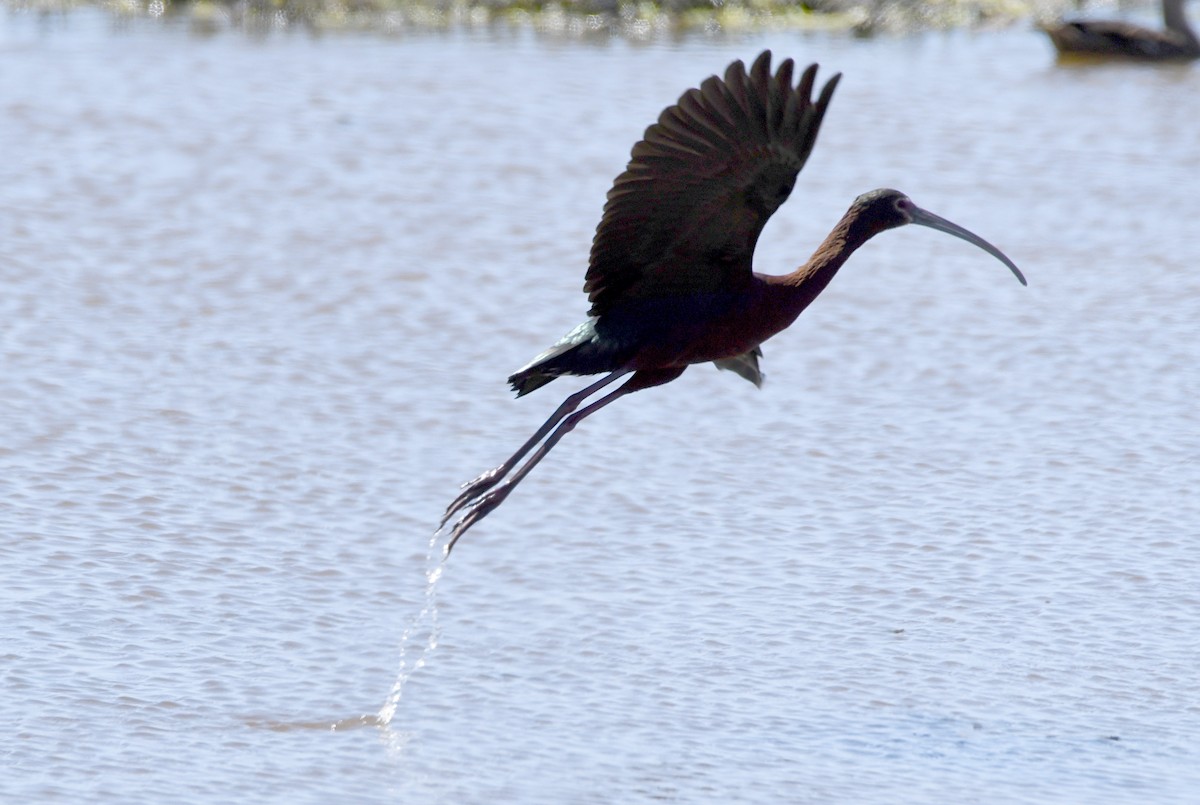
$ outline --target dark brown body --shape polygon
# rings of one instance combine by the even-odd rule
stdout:
[[[563,374],[596,374],[627,368],[639,371],[683,369],[692,364],[733,360],[758,351],[762,343],[790,326],[822,291],[853,252],[876,233],[911,222],[895,209],[895,201],[907,198],[897,191],[879,189],[858,198],[809,261],[790,274],[779,276],[754,273],[746,266],[738,270],[721,269],[730,276],[717,290],[667,295],[642,294],[621,300],[508,378],[520,396]]]

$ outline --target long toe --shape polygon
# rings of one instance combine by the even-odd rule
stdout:
[[[462,485],[460,489],[469,491],[475,488],[483,482],[490,481],[494,484],[499,478],[504,465],[502,465],[486,471],[474,479]]]
[[[446,547],[447,557],[461,537],[471,527],[500,505],[512,490],[510,483],[492,491],[477,499],[462,518],[454,527],[451,533],[450,539]]]
[[[490,489],[504,477],[499,474],[500,467],[486,472],[463,486],[463,490],[448,506],[439,525],[438,530],[442,529],[452,516],[468,505],[475,499]]]

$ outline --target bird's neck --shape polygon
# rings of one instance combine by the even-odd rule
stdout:
[[[775,278],[776,282],[788,290],[789,307],[794,308],[795,317],[824,289],[852,254],[878,232],[878,228],[873,228],[849,211],[834,228],[806,263],[790,274]]]
[[[1167,29],[1180,35],[1186,39],[1194,51],[1200,52],[1200,40],[1190,27],[1183,9],[1183,0],[1164,0],[1163,7],[1164,24]]]

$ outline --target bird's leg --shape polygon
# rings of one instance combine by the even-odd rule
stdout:
[[[528,440],[511,456],[497,467],[487,471],[463,486],[463,490],[447,508],[439,525],[439,531],[454,514],[501,481],[520,461],[524,456],[548,435],[561,420],[576,409],[589,396],[632,370],[622,369],[611,373],[600,380],[569,396]]]
[[[458,539],[473,525],[499,506],[512,490],[561,439],[584,419],[624,395],[671,381],[681,375],[686,367],[675,367],[658,370],[640,370],[619,388],[565,418],[531,457],[502,485],[474,499],[466,513],[453,529],[446,550],[447,557]],[[604,380],[597,388],[625,373],[629,370],[620,370]]]
[[[473,525],[499,506],[512,490],[555,445],[583,419],[619,398],[638,388],[631,388],[632,382],[627,384],[565,418],[531,457],[502,485],[473,500],[468,511],[454,527],[446,551],[447,556],[460,537]],[[526,447],[514,457],[519,459]],[[606,380],[616,379],[611,375]]]

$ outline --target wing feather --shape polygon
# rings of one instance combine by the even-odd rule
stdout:
[[[614,180],[594,239],[584,289],[592,305],[590,315],[599,316],[626,301],[732,288],[749,281],[754,247],[765,223],[786,198],[813,147],[827,107],[840,76],[829,79],[816,101],[812,97],[817,65],[806,68],[793,88],[794,62],[785,59],[772,76],[770,51],[765,51],[748,70],[740,60],[730,64],[723,77],[712,76],[682,95],[676,104],[665,109],[632,150],[627,168]]]

